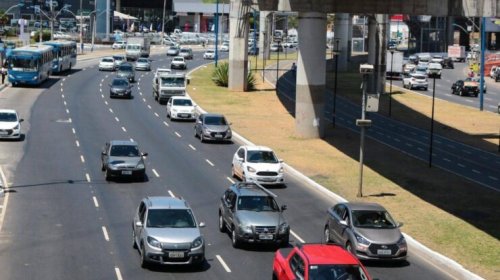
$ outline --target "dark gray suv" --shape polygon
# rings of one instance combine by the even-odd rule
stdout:
[[[117,76],[120,77],[128,79],[129,82],[135,82],[135,70],[134,66],[130,63],[122,63],[118,68]]]
[[[255,243],[272,244],[284,246],[288,246],[289,240],[290,228],[288,223],[283,215],[283,211],[286,210],[286,204],[280,207],[275,200],[277,196],[257,183],[246,183],[240,182],[232,185],[226,190],[221,199],[219,207],[219,230],[222,232],[229,231],[230,233],[233,247],[238,248],[243,242],[248,243]]]

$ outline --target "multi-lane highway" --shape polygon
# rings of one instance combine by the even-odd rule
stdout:
[[[230,178],[230,161],[239,143],[227,144],[204,144],[194,137],[193,123],[168,121],[165,115],[165,108],[153,100],[151,83],[154,72],[138,72],[138,80],[133,90],[134,98],[130,100],[110,99],[108,85],[115,73],[98,71],[95,60],[80,61],[70,76],[54,77],[40,88],[8,88],[0,93],[0,106],[18,109],[26,120],[24,127],[26,136],[23,142],[1,142],[1,170],[5,175],[9,190],[8,196],[2,200],[3,222],[0,233],[0,279],[203,279],[271,279],[274,248],[257,248],[233,249],[228,235],[219,232],[217,226],[217,209],[220,196],[234,179]],[[138,252],[132,248],[131,222],[135,210],[142,197],[155,195],[169,195],[182,196],[190,203],[198,219],[208,224],[202,231],[207,242],[206,263],[200,271],[187,268],[155,268],[150,270],[140,269]],[[305,183],[288,173],[287,187],[275,189],[279,203],[288,205],[286,214],[293,232],[291,242],[321,242],[327,208],[335,203],[334,199],[308,187]],[[100,168],[100,152],[105,141],[112,139],[134,139],[149,156],[146,160],[148,180],[144,182],[106,182]],[[443,268],[422,257],[410,245],[408,262],[400,265],[369,263],[367,268],[373,277],[381,279],[456,279]],[[153,56],[153,69],[170,65],[165,55]],[[195,59],[188,62],[188,70],[202,64],[201,53],[195,53]]]

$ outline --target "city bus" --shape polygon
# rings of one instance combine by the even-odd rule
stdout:
[[[14,86],[23,84],[32,85],[38,85],[48,79],[51,71],[53,56],[53,48],[52,46],[37,44],[26,46],[14,49],[7,58],[8,68],[8,78],[10,83]]]
[[[66,71],[71,70],[72,67],[76,65],[77,50],[77,46],[76,42],[72,41],[58,40],[53,41],[49,41],[43,42],[44,45],[48,45],[53,47],[53,54],[52,73],[57,74]]]

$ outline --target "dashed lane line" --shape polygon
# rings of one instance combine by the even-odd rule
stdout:
[[[232,183],[235,183],[235,181],[229,177],[226,177],[227,180]]]
[[[154,115],[157,117],[159,117],[159,114],[155,112]]]
[[[171,190],[168,190],[168,194],[172,197],[175,198],[175,196]]]
[[[3,209],[0,214],[0,232],[2,232],[2,228],[4,219],[8,204],[9,198],[9,192],[6,192],[5,194],[3,206]],[[3,187],[4,190],[8,190],[9,189],[9,185],[7,181],[7,179],[4,172],[3,171],[2,167],[0,165],[0,182]]]
[[[66,109],[66,113],[69,114],[70,114],[70,113],[69,109]]]
[[[118,280],[123,280],[120,270],[118,267],[115,267],[115,271],[117,279]]]
[[[207,159],[205,160],[209,165],[214,166],[214,164],[209,160]]]
[[[73,127],[72,129],[72,133],[75,134],[76,134],[76,131]]]
[[[108,241],[110,240],[109,237],[107,230],[105,226],[102,226],[102,229],[105,240]]]
[[[109,109],[109,112],[112,113],[113,113],[113,111],[110,107]]]
[[[108,105],[108,102],[106,101],[104,101],[105,105]]]
[[[122,126],[123,127],[121,127],[124,132],[127,132],[126,128]]]
[[[299,235],[294,232],[295,231],[290,230],[290,232],[294,237],[296,239],[302,243],[306,243],[305,242],[302,238],[301,239]]]
[[[152,169],[152,171],[155,175],[156,177],[160,177],[160,176],[156,170],[154,169]]]
[[[93,199],[94,205],[97,209],[99,206],[97,199],[94,195],[93,197]]]
[[[119,122],[119,118],[117,117],[115,117],[115,119],[118,123]]]
[[[220,255],[216,255],[216,257],[226,271],[226,272],[230,273],[231,271],[231,270],[225,262]]]
[[[91,180],[90,176],[87,172],[86,175],[85,174],[87,182],[89,182],[90,184]]]
[[[85,160],[83,155],[80,155],[81,162],[84,163],[85,163]]]
[[[175,132],[176,136],[178,136],[180,139],[181,135],[177,132]]]
[[[192,150],[196,151],[196,148],[190,144],[188,145]]]
[[[78,140],[75,140],[76,146],[79,147],[80,147],[80,144]]]
[[[163,121],[164,125],[168,127],[170,125],[168,123],[164,121],[164,123]]]

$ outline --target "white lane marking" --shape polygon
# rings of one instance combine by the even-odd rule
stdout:
[[[74,128],[72,128],[72,133],[75,134],[76,134],[76,132]]]
[[[123,127],[122,125],[122,129],[125,133],[126,131],[125,127]]]
[[[159,117],[159,114],[155,112],[154,115],[157,117]]]
[[[148,108],[151,109],[152,109],[151,105],[147,105]]]
[[[231,271],[231,270],[225,262],[220,255],[216,255],[216,257],[226,271],[226,272],[230,273]]]
[[[171,190],[168,190],[168,194],[172,197],[176,197],[175,196]]]
[[[6,192],[5,195],[3,205],[3,209],[0,214],[0,232],[2,232],[2,228],[5,215],[6,211],[7,211],[7,207],[9,199],[9,192]],[[1,182],[4,189],[4,190],[8,190],[9,188],[8,182],[4,172],[3,171],[2,167],[0,165],[0,184]]]
[[[108,105],[108,102],[106,101],[104,101],[105,105]]]
[[[67,114],[69,114],[70,113],[69,109],[66,109]]]
[[[63,101],[64,106],[67,106],[67,102],[65,101]]]
[[[99,91],[102,92],[102,88],[100,88]]]
[[[85,174],[87,182],[91,182],[91,179],[89,174],[87,172],[86,175]]]
[[[66,78],[63,78],[62,81],[65,82]]]
[[[133,142],[134,142],[133,138],[130,138],[130,141]]]
[[[226,177],[227,180],[232,183],[235,183],[235,181],[229,177]]]
[[[80,145],[79,141],[77,139],[75,142],[77,147],[81,146]]]
[[[471,100],[465,100],[466,102],[473,103],[473,101]]]
[[[109,236],[105,226],[102,226],[102,229],[104,237],[106,241],[109,241]]]
[[[441,144],[442,142],[438,140],[434,140],[435,143]]]
[[[418,146],[417,150],[422,151],[424,151],[424,149],[419,147]]]
[[[143,102],[146,102],[146,100],[147,99],[143,98]]]
[[[168,127],[170,125],[168,123],[164,121],[164,123],[163,121],[164,125]]]
[[[105,97],[102,93],[101,96],[102,98],[106,98]]]
[[[118,123],[119,121],[118,117],[115,117],[115,119]]]
[[[446,145],[451,148],[455,148],[455,146],[451,144]]]
[[[85,160],[83,155],[81,155],[80,158],[82,163],[85,163]]]
[[[477,170],[473,169],[472,170],[473,172],[477,174],[480,174],[481,172]]]
[[[115,271],[117,279],[118,280],[123,280],[120,270],[118,267],[115,267]]]
[[[206,159],[206,161],[209,165],[214,166],[214,165],[210,160]]]
[[[94,195],[93,197],[93,201],[96,208],[100,207],[99,206],[97,199]]]
[[[442,159],[448,162],[451,162],[451,160],[447,158],[444,158]]]
[[[177,132],[175,132],[176,136],[181,137],[181,135]]]
[[[196,148],[190,144],[189,143],[189,147],[193,150],[196,151]]]
[[[413,144],[409,143],[406,143],[407,146],[412,147],[413,147]]]
[[[60,91],[63,92],[63,88],[61,88]]]
[[[305,243],[305,241],[301,238],[294,232],[291,230],[290,231],[290,232],[296,239],[302,243]]]
[[[496,181],[497,180],[499,179],[493,176],[489,176],[489,178]]]
[[[102,83],[101,84],[100,82],[99,87],[102,87]]]
[[[446,95],[445,93],[446,96],[451,97],[452,95],[447,93]]]
[[[109,110],[112,114],[113,112],[113,111],[110,107]]]
[[[65,96],[63,93],[61,96],[64,100]]]
[[[156,170],[154,169],[152,169],[152,171],[155,175],[156,177],[160,177],[160,176]]]
[[[460,163],[458,163],[458,167],[459,166],[463,168],[466,166]]]
[[[140,92],[138,93],[142,96],[143,95],[142,92]]]

